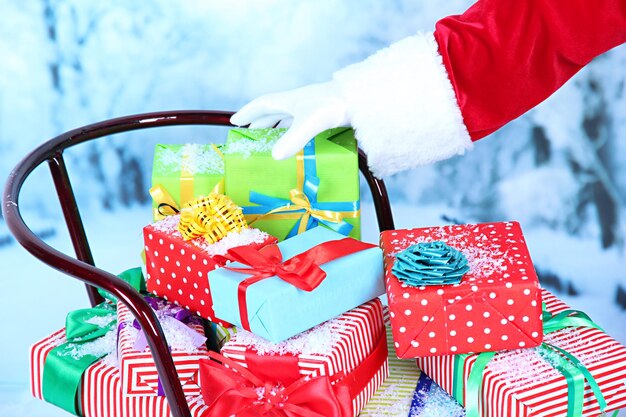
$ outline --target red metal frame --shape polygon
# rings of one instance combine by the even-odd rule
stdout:
[[[80,143],[118,133],[140,129],[182,125],[212,125],[231,126],[229,119],[233,112],[215,111],[169,111],[126,116],[93,124],[64,133],[44,143],[29,154],[15,167],[8,179],[3,196],[3,216],[15,239],[34,256],[49,266],[84,282],[92,305],[98,304],[102,299],[95,287],[100,288],[113,294],[127,306],[144,330],[158,370],[173,417],[190,417],[190,412],[160,325],[153,311],[138,292],[129,285],[109,272],[96,268],[63,158],[64,150]],[[76,255],[76,259],[60,252],[45,243],[30,230],[22,218],[19,207],[19,194],[23,184],[33,170],[47,160]],[[359,167],[371,190],[376,210],[380,231],[394,229],[391,209],[384,182],[374,177],[368,168],[365,155],[359,150]]]

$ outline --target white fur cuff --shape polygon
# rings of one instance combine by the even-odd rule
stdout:
[[[431,32],[406,38],[378,52],[361,62],[347,67],[335,73],[333,77],[339,84],[343,95],[347,102],[348,114],[360,146],[368,156],[370,168],[377,177],[391,175],[400,171],[439,161],[464,152],[472,147],[472,142],[463,121],[452,86],[438,50],[438,46]]]

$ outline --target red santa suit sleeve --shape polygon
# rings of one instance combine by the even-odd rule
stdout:
[[[378,177],[445,159],[471,148],[473,142],[493,132],[543,101],[596,56],[626,41],[626,0],[480,0],[462,15],[446,17],[438,22],[434,33],[420,33],[402,40],[380,51],[363,61],[340,70],[333,76],[346,100],[350,119],[355,129],[360,145],[368,155],[371,169]]]

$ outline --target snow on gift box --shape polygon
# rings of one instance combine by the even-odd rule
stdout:
[[[220,324],[229,325],[214,317],[213,302],[207,280],[208,272],[224,264],[226,251],[234,247],[247,245],[257,248],[276,242],[275,238],[255,228],[245,228],[238,232],[231,232],[215,243],[210,243],[202,236],[186,240],[178,229],[180,214],[169,216],[162,220],[145,227],[143,232],[146,258],[146,285],[148,291],[186,308],[209,320],[216,321]]]
[[[200,388],[198,384],[198,360],[207,357],[207,349],[205,345],[204,328],[199,318],[192,315],[189,311],[160,299],[148,296],[145,298],[155,311],[165,334],[183,390],[188,395],[200,395]],[[160,381],[155,363],[143,333],[130,312],[123,303],[118,302],[117,306],[118,324],[118,356],[123,392],[130,396],[164,396],[164,392]]]
[[[30,366],[31,392],[34,397],[54,404],[73,414],[85,417],[165,417],[171,415],[165,396],[127,396],[122,393],[122,382],[116,361],[116,315],[113,307],[108,307],[109,317],[91,314],[92,309],[83,309],[69,314],[83,316],[82,322],[75,317],[68,320],[68,327],[55,332],[32,346],[30,350]],[[192,416],[197,417],[205,415],[207,410],[200,396],[187,396]],[[76,362],[68,365],[72,369],[82,369],[82,373],[64,371],[64,361]],[[84,329],[87,324],[86,331],[78,332],[73,328],[77,326]],[[104,331],[93,330],[94,327],[99,327]],[[97,337],[90,337],[95,333]]]
[[[222,355],[251,372],[255,377],[266,382],[277,390],[288,392],[295,386],[313,384],[321,378],[330,381],[334,387],[333,391],[346,390],[348,396],[338,395],[342,417],[356,416],[388,375],[387,359],[388,355],[381,302],[375,299],[294,337],[279,343],[273,343],[244,330],[238,331],[224,346],[221,351]],[[203,365],[200,370],[205,402],[210,409],[223,407],[217,394],[221,392],[213,381],[226,371],[215,372],[214,367]],[[227,410],[233,414],[249,405],[242,401],[231,401]],[[288,409],[291,398],[297,396],[295,391],[291,396],[285,395],[285,405],[273,400],[277,407]],[[310,391],[306,403],[325,402],[316,400],[315,393]],[[332,415],[318,409],[317,405],[310,410],[325,416]],[[256,415],[252,405],[249,415]],[[305,404],[294,402],[307,409]],[[260,401],[256,406],[265,407]],[[237,415],[248,416],[243,413]]]
[[[570,417],[595,416],[626,407],[626,348],[602,331],[584,313],[574,310],[544,289],[543,298],[546,308],[544,315],[544,342],[540,347],[507,351],[420,358],[416,359],[418,366],[461,403],[465,405],[467,417]]]
[[[352,129],[346,128],[331,129],[317,135],[294,157],[278,161],[272,158],[270,150],[286,129],[237,129],[230,130],[224,147],[225,191],[237,204],[242,206],[247,220],[253,225],[282,240],[321,224],[343,234],[360,239],[360,195],[357,145]]]
[[[224,183],[224,165],[223,158],[217,145],[201,144],[168,145],[157,144],[155,148],[152,175],[152,186],[150,193],[153,199],[153,219],[157,221],[172,213],[172,209],[178,210],[185,203],[196,197],[208,194],[212,192],[223,193]]]
[[[248,247],[230,249],[229,256],[239,261],[209,272],[209,286],[213,295],[215,315],[275,343],[279,342],[322,323],[383,294],[384,288],[381,250],[376,246],[349,238],[323,227],[316,227],[275,245],[270,245],[258,251]]]
[[[424,228],[407,230],[386,231],[381,234],[381,244],[385,254],[386,284],[396,351],[399,357],[405,358],[529,347],[537,346],[542,341],[541,306],[541,294],[536,274],[523,238],[519,224],[514,222]],[[413,286],[413,277],[402,282],[397,275],[413,270],[419,270],[420,265],[397,265],[396,258],[407,257],[421,263],[419,254],[402,252],[417,245],[431,242],[442,242],[465,257],[469,269],[458,283],[443,285],[438,277],[433,281]],[[444,257],[446,261],[452,260],[462,267],[464,263],[448,252]],[[442,254],[441,249],[427,249],[438,256]],[[442,261],[440,257],[432,262]]]

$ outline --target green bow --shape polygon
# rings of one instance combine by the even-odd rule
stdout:
[[[568,352],[556,346],[544,342],[538,347],[540,355],[566,378],[568,389],[568,406],[567,417],[581,416],[584,402],[585,381],[589,384],[598,402],[601,411],[605,410],[607,404],[598,384],[587,368],[574,356]],[[477,355],[475,364],[470,372],[465,388],[466,396],[466,417],[478,417],[481,398],[483,374],[487,365],[497,352],[485,352]],[[544,332],[545,335],[570,327],[588,327],[603,330],[584,313],[577,310],[566,310],[555,315],[547,311],[544,303],[542,315]],[[463,382],[464,360],[469,354],[455,355],[454,364],[455,370],[454,374],[453,395],[458,402],[463,404],[463,394],[464,386]]]
[[[98,354],[89,353],[95,341],[103,336],[109,331],[113,330],[116,324],[116,315],[114,307],[109,304],[103,303],[95,307],[87,309],[76,310],[69,313],[66,320],[66,334],[67,342],[60,345],[50,351],[46,358],[43,370],[42,387],[43,398],[48,402],[54,404],[75,415],[79,415],[76,402],[76,396],[83,373],[92,364],[107,353]],[[101,327],[100,323],[105,323]]]
[[[88,367],[108,353],[97,349],[98,340],[109,332],[114,330],[117,323],[115,305],[109,302],[105,302],[94,307],[72,311],[67,315],[65,328],[67,341],[51,350],[47,356],[44,364],[42,380],[42,393],[45,400],[75,415],[80,415],[76,399],[82,376]],[[140,267],[122,272],[119,276],[139,291],[146,286]],[[103,291],[100,293],[110,300],[114,300],[113,296]]]
[[[146,287],[146,283],[144,278],[140,267],[136,267],[125,271],[119,274],[118,277],[124,281],[128,283],[134,288],[141,293],[147,292]],[[118,300],[113,295],[106,291],[98,289],[98,293],[107,300],[108,300],[115,304]]]

